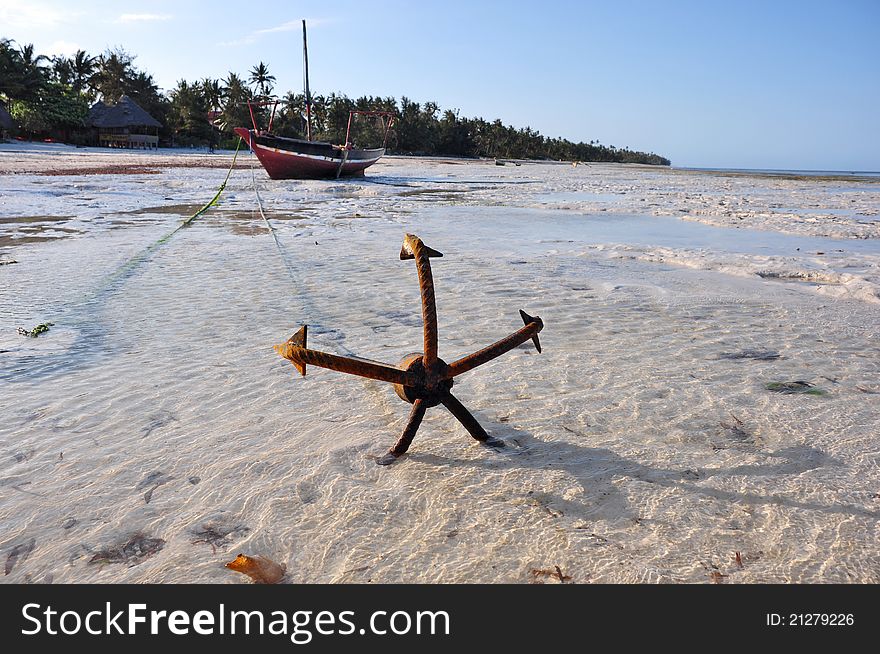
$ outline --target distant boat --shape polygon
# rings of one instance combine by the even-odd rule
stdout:
[[[306,25],[303,19],[303,33],[307,140],[283,137],[270,133],[278,99],[248,102],[254,129],[235,127],[234,131],[248,144],[272,179],[292,179],[337,178],[344,176],[363,175],[365,169],[376,162],[385,154],[388,132],[393,123],[393,113],[380,111],[350,111],[344,146],[311,139],[311,98],[309,88]],[[370,115],[382,117],[385,133],[382,147],[371,149],[355,149],[349,139],[353,115]],[[262,130],[257,126],[253,107],[272,104],[272,113],[267,130]]]

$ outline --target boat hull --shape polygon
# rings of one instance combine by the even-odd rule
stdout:
[[[362,150],[358,149],[344,150],[333,146],[329,143],[300,140],[256,133],[252,130],[238,127],[234,130],[249,146],[256,155],[271,179],[306,179],[333,178],[344,176],[364,175],[364,170],[384,155],[384,148]]]

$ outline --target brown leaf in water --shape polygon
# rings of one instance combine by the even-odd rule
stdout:
[[[10,574],[16,564],[19,560],[23,563],[35,548],[35,539],[32,538],[28,541],[14,546],[7,556],[4,570],[6,575]]]
[[[737,564],[739,568],[743,568],[744,567],[741,554],[738,550],[735,553],[735,559]]]
[[[234,560],[225,564],[226,567],[234,571],[245,574],[253,579],[255,583],[266,584],[274,584],[279,582],[284,576],[286,567],[275,562],[270,559],[257,555],[252,557],[244,554],[239,554]]]

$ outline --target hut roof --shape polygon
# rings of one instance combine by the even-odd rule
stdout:
[[[0,128],[6,129],[10,129],[14,126],[14,122],[11,116],[6,109],[4,105],[0,101]]]
[[[141,126],[162,127],[160,123],[144,110],[127,95],[123,95],[115,105],[108,105],[101,101],[96,102],[90,109],[87,119],[87,124],[93,127],[104,128],[115,128]]]

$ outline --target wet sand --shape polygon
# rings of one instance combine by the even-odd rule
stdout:
[[[559,582],[543,572],[559,566],[571,583],[880,582],[880,472],[877,465],[880,396],[879,187],[870,181],[745,178],[625,166],[572,166],[385,158],[363,180],[273,182],[245,155],[219,206],[160,245],[156,243],[216,192],[225,170],[144,162],[157,174],[38,175],[39,170],[73,169],[83,161],[54,153],[30,164],[0,155],[0,183],[0,259],[18,262],[0,267],[0,559],[9,571],[2,581],[248,583],[222,566],[240,551],[284,563],[292,582]],[[520,327],[518,308],[543,317],[542,355],[525,346],[456,380],[455,393],[490,432],[508,444],[501,452],[479,446],[443,409],[430,409],[409,454],[387,469],[374,462],[397,438],[410,409],[387,386],[313,368],[304,379],[271,349],[308,322],[311,347],[394,363],[422,345],[415,269],[397,257],[404,232],[416,233],[446,256],[433,260],[442,357],[451,361]],[[821,394],[774,392],[767,385],[804,380]],[[15,333],[46,321],[56,323],[37,339]],[[253,175],[278,244],[257,209]],[[88,155],[95,167],[110,165],[118,153]]]

